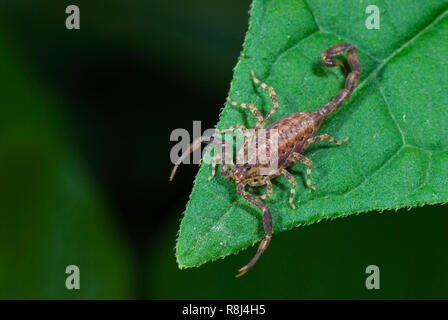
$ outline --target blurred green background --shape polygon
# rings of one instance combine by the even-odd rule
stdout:
[[[214,127],[224,102],[247,28],[250,1],[235,0],[222,2],[201,0],[181,1],[13,1],[1,0],[0,8],[0,298],[5,299],[108,299],[112,298],[187,299],[231,299],[372,298],[448,298],[447,207],[442,205],[381,213],[373,212],[299,228],[276,235],[267,253],[252,271],[242,279],[233,279],[234,273],[252,257],[254,248],[198,268],[179,271],[173,251],[180,222],[198,166],[184,166],[172,184],[168,183],[171,166],[169,152],[174,142],[169,141],[171,130],[184,127],[191,132],[193,120],[201,120],[203,129]],[[78,5],[81,12],[81,30],[65,29],[65,8],[72,3]],[[65,268],[72,264],[79,266],[81,273],[81,290],[65,289]],[[381,290],[365,289],[366,267],[371,264],[378,265],[381,272]]]

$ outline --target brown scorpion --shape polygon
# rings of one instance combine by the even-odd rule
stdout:
[[[265,136],[260,137],[256,134],[261,130],[279,107],[277,96],[273,88],[257,79],[253,71],[250,72],[254,82],[263,88],[268,90],[273,106],[267,115],[263,118],[261,114],[253,104],[239,103],[227,98],[231,105],[249,109],[258,120],[253,129],[255,134],[249,134],[247,130],[241,123],[224,130],[216,130],[220,133],[231,131],[235,129],[241,130],[245,135],[243,148],[244,152],[244,162],[234,165],[225,150],[229,149],[227,142],[214,136],[203,136],[196,139],[177,161],[171,173],[170,180],[172,180],[179,164],[203,143],[225,146],[224,152],[215,155],[212,160],[212,171],[209,181],[214,177],[216,164],[225,157],[224,165],[221,169],[221,176],[233,179],[237,185],[237,193],[250,203],[259,208],[263,213],[263,221],[265,237],[261,242],[255,255],[248,264],[240,269],[236,277],[244,275],[257,261],[261,255],[267,248],[271,240],[273,227],[272,216],[270,210],[262,200],[272,196],[272,185],[271,180],[283,174],[292,186],[289,199],[290,204],[294,210],[293,196],[295,192],[296,182],[294,176],[285,169],[297,161],[307,164],[307,184],[313,191],[317,190],[311,183],[311,173],[313,162],[303,155],[310,143],[316,142],[326,139],[338,145],[345,143],[348,139],[338,141],[326,134],[315,136],[323,121],[328,117],[349,98],[357,85],[361,76],[360,60],[355,46],[349,43],[340,43],[325,50],[321,58],[322,63],[329,67],[341,66],[345,72],[345,65],[340,60],[329,59],[347,52],[347,61],[351,70],[346,79],[344,88],[339,91],[333,99],[316,110],[294,113],[279,119],[267,127]],[[266,151],[264,157],[269,157],[272,153],[269,146],[271,133],[275,130],[277,137],[276,166],[275,170],[261,171],[272,164],[264,158],[248,151],[255,145],[257,150],[262,149]],[[255,196],[245,191],[246,185],[253,186],[267,185],[267,194],[260,197]],[[255,140],[251,139],[255,136]]]

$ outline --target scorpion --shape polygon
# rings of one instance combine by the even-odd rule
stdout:
[[[257,134],[266,124],[279,107],[277,96],[274,88],[259,80],[252,69],[250,72],[253,82],[267,90],[273,106],[264,119],[254,104],[238,103],[227,97],[227,101],[232,105],[248,109],[258,119],[252,130],[257,139],[253,140],[247,129],[241,123],[224,130],[216,130],[221,133],[239,129],[245,134],[243,149],[245,154],[245,161],[240,164],[234,164],[225,151],[214,156],[212,160],[212,172],[209,181],[214,177],[216,164],[225,157],[224,166],[221,167],[221,175],[226,178],[233,179],[237,186],[237,193],[248,202],[261,210],[263,214],[263,224],[265,236],[260,243],[256,253],[247,265],[239,269],[236,277],[240,277],[252,268],[269,245],[272,237],[273,225],[271,212],[263,200],[272,196],[273,190],[271,180],[283,174],[292,185],[289,198],[290,205],[295,210],[293,201],[296,185],[296,180],[286,168],[299,161],[307,165],[307,186],[316,192],[315,186],[311,182],[312,160],[303,155],[309,145],[326,139],[335,144],[340,145],[348,141],[348,137],[341,141],[336,140],[327,134],[315,136],[323,121],[336,111],[351,95],[358,83],[361,76],[361,66],[356,47],[349,43],[345,42],[332,46],[324,51],[321,57],[322,63],[328,67],[340,66],[346,75],[346,69],[343,62],[331,58],[347,52],[347,62],[351,70],[346,77],[345,86],[335,95],[333,99],[316,110],[299,112],[288,115],[274,122],[266,128],[267,134],[262,138],[258,138]],[[170,176],[170,181],[172,181],[178,166],[189,154],[200,147],[201,143],[228,148],[226,141],[213,135],[211,136],[202,136],[196,139],[177,161]],[[273,153],[269,152],[270,133],[276,129],[278,142],[277,147],[277,165],[275,170],[262,171],[270,162],[265,159]],[[253,195],[245,190],[246,185],[253,187],[266,185],[267,194],[259,197]],[[268,150],[263,159],[257,158],[255,154],[248,154],[254,144],[259,149]]]

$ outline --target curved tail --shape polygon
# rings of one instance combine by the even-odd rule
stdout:
[[[361,69],[360,60],[355,46],[349,43],[341,43],[331,47],[324,51],[321,60],[323,64],[329,67],[334,67],[338,65],[342,67],[346,71],[344,64],[340,61],[331,58],[347,52],[347,61],[351,70],[347,76],[344,88],[340,90],[332,100],[324,105],[319,109],[321,113],[327,117],[331,114],[349,98],[357,85],[361,76]]]

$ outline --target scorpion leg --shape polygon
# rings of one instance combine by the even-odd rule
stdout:
[[[219,139],[222,149],[218,151],[218,153],[213,156],[211,166],[212,166],[212,170],[211,174],[208,179],[208,181],[211,181],[215,175],[216,170],[216,166],[219,160],[220,165],[221,164],[228,164],[232,166],[232,163],[231,154],[224,151],[228,148],[228,144],[223,140]],[[222,162],[223,158],[223,154],[224,154],[225,160],[226,161]]]
[[[273,192],[271,180],[277,177],[282,174],[283,174],[283,170],[281,169],[278,170],[278,171],[268,176],[266,176],[262,179],[257,181],[252,181],[248,183],[251,186],[255,186],[255,187],[264,185],[265,183],[267,186],[267,193],[269,194],[261,196],[261,199],[263,199],[271,197]]]
[[[272,195],[273,194],[272,183],[270,179],[270,177],[266,176],[259,180],[253,181],[248,182],[248,186],[249,185],[252,187],[257,187],[262,186],[266,184],[267,188],[267,194],[259,197],[262,199],[270,198]]]
[[[258,122],[255,125],[254,129],[256,130],[262,128],[276,111],[279,107],[277,96],[275,92],[274,88],[264,83],[257,78],[256,77],[253,70],[250,71],[253,80],[256,84],[260,85],[263,89],[267,89],[269,91],[269,95],[271,100],[274,105],[273,106],[269,112],[263,120]]]
[[[222,159],[222,155],[224,154],[224,158],[225,160],[221,167],[221,175],[224,177],[231,177],[233,172],[232,171],[235,167],[235,164],[234,166],[231,152],[229,153],[226,152],[227,149],[229,149],[228,145],[223,139],[222,141],[222,145],[223,147],[220,154]],[[229,170],[227,169],[230,164],[230,166],[231,170]]]
[[[316,188],[311,183],[311,173],[313,165],[313,163],[310,159],[299,153],[293,153],[291,157],[289,163],[295,162],[297,160],[303,163],[308,166],[307,169],[307,186],[311,188],[314,191],[316,191]]]
[[[341,145],[349,140],[349,138],[348,137],[341,141],[336,140],[327,134],[323,134],[323,135],[312,137],[307,140],[304,145],[303,148],[305,150],[307,149],[310,143],[317,142],[321,141],[326,139],[338,145]],[[307,165],[308,165],[307,172],[307,185],[316,192],[316,188],[312,185],[311,186],[310,178],[312,166],[312,161],[304,156],[300,154],[294,154],[294,158],[295,157],[302,162]]]
[[[292,208],[295,210],[296,208],[293,202],[293,198],[295,193],[296,184],[296,180],[295,179],[290,172],[289,172],[284,168],[280,170],[281,172],[285,177],[292,185],[290,192],[289,202]]]
[[[216,170],[216,166],[218,162],[218,160],[220,164],[222,160],[222,153],[219,153],[215,155],[214,156],[212,159],[212,164],[211,162],[212,170],[210,177],[209,175],[208,181],[211,181],[215,175]]]
[[[220,135],[221,134],[234,131],[236,129],[240,130],[245,136],[247,136],[249,135],[249,131],[246,127],[241,124],[237,124],[235,125],[223,130],[216,129],[216,133],[217,131]]]
[[[266,185],[267,190],[267,194],[266,195],[262,195],[261,198],[262,199],[264,199],[272,197],[273,192],[272,183],[270,179],[266,179],[265,183]]]
[[[263,185],[266,184],[266,177],[261,178],[263,179],[257,180],[253,180],[247,183],[252,187],[258,187]]]
[[[272,232],[273,226],[271,213],[268,207],[264,203],[261,199],[245,191],[245,187],[246,183],[243,182],[237,185],[237,193],[250,203],[258,207],[263,213],[263,222],[265,234],[265,238],[260,242],[259,246],[255,255],[248,264],[238,270],[239,273],[235,277],[239,277],[245,274],[258,260],[261,255],[267,248],[271,240],[272,236]]]
[[[249,108],[252,113],[257,119],[258,120],[255,126],[256,128],[258,123],[262,123],[264,120],[261,114],[254,104],[249,104],[236,102],[231,99],[227,96],[227,101],[232,105],[241,107],[245,109]],[[250,139],[249,139],[251,135],[247,129],[242,133],[246,136],[245,137],[244,143],[242,147],[244,151],[244,162],[247,161],[247,148],[250,141]]]
[[[336,145],[341,145],[349,140],[349,138],[348,137],[341,141],[336,140],[327,134],[323,134],[323,135],[312,137],[307,140],[305,145],[305,149],[310,143],[317,142],[318,142],[326,139],[333,143],[338,144]]]
[[[255,130],[261,129],[276,111],[279,108],[277,96],[274,89],[270,86],[264,83],[257,78],[256,77],[253,70],[250,71],[253,80],[256,84],[260,85],[263,89],[267,89],[269,91],[269,95],[271,100],[274,105],[264,119],[261,114],[256,107],[252,104],[238,103],[227,97],[228,102],[235,106],[239,106],[243,108],[249,108],[253,114],[258,120],[254,127]]]
[[[258,122],[262,122],[263,120],[263,118],[261,114],[258,110],[253,104],[249,104],[236,102],[231,99],[228,96],[227,101],[232,105],[241,107],[245,109],[249,108],[252,113],[258,120]]]

